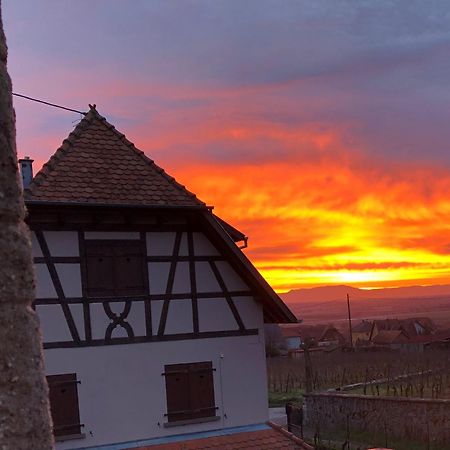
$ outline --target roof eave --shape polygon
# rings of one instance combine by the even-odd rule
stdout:
[[[122,208],[145,209],[154,209],[187,210],[207,211],[208,210],[206,205],[172,205],[138,204],[110,203],[88,202],[59,201],[34,200],[25,200],[25,205],[48,206],[71,206],[90,207],[113,208]]]
[[[224,242],[232,253],[246,269],[253,280],[255,285],[258,285],[263,296],[259,297],[263,305],[265,319],[265,323],[298,323],[298,320],[295,316],[253,265],[243,252],[235,245],[232,239],[214,217],[209,210],[202,214],[210,226],[222,237]]]

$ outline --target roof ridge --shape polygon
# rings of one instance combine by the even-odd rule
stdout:
[[[88,141],[92,138],[89,127],[93,127],[94,136],[99,132],[106,131],[111,141],[115,141],[117,146],[121,146],[124,152],[130,151],[134,156],[130,155],[136,163],[140,163],[143,171],[147,170],[149,174],[141,173],[147,181],[154,177],[159,178],[162,183],[167,185],[168,192],[172,193],[164,200],[159,192],[154,193],[154,200],[157,204],[170,203],[168,204],[190,203],[194,205],[206,207],[205,203],[172,176],[159,166],[113,125],[103,116],[97,110],[95,105],[89,105],[90,109],[65,139],[55,152],[34,177],[25,192],[26,200],[32,200],[39,197],[49,200],[52,196],[49,192],[54,192],[49,184],[54,182],[55,177],[61,179],[60,171],[68,177],[72,176],[65,166],[73,164],[72,159],[79,158],[72,150],[77,150],[79,145],[91,156],[81,156],[85,158],[91,158],[95,167],[96,147],[91,148],[84,140],[85,133]],[[140,203],[145,200],[145,196],[151,199],[153,190],[149,191],[144,190],[135,194],[134,201]],[[95,200],[91,186],[85,197],[87,202],[91,202],[91,198]],[[62,197],[69,198],[74,198],[73,194],[65,197],[63,193]],[[138,188],[136,182],[134,189]],[[118,172],[112,172],[117,176]],[[58,192],[64,191],[64,187]],[[143,183],[148,186],[149,182]]]
[[[44,183],[50,171],[54,170],[56,165],[66,156],[70,148],[74,146],[76,140],[81,132],[81,130],[92,123],[92,109],[86,114],[69,134],[62,142],[55,152],[32,179],[29,186],[25,190],[32,195],[34,190],[36,189]]]
[[[175,178],[168,174],[165,170],[155,163],[153,159],[149,158],[145,153],[145,152],[137,148],[133,142],[128,139],[125,134],[116,129],[116,127],[108,122],[106,118],[99,113],[96,109],[95,106],[91,109],[98,119],[120,139],[125,145],[131,149],[138,155],[148,164],[152,165],[154,169],[181,191],[185,193],[203,203],[195,194],[188,190],[185,186],[178,182]]]
[[[271,421],[269,421],[266,423],[276,431],[282,434],[287,437],[298,445],[299,445],[305,450],[314,450],[314,447],[309,444],[302,439],[285,429],[282,426]]]

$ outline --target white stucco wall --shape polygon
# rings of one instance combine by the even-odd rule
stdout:
[[[143,439],[167,435],[207,430],[265,422],[268,418],[266,372],[265,362],[262,307],[250,295],[232,298],[246,327],[259,329],[259,335],[90,347],[45,350],[45,362],[47,375],[75,372],[82,384],[78,386],[81,421],[85,426],[86,439],[57,443],[57,449],[62,450]],[[214,373],[215,400],[220,421],[170,428],[164,428],[166,408],[164,364],[211,361],[216,369]],[[188,333],[193,331],[189,262],[178,262],[175,274],[173,294],[189,294],[183,299],[171,299],[164,334]],[[234,330],[238,327],[225,298],[198,298],[199,332]],[[40,317],[45,342],[71,341],[70,335],[61,306],[57,305],[38,305],[36,309]],[[53,256],[79,256],[78,235],[73,232],[44,232]],[[79,263],[55,263],[65,297],[82,297]],[[175,241],[175,232],[148,232],[147,236],[147,252],[149,256],[171,256]],[[170,262],[148,262],[150,294],[165,294]],[[195,262],[197,293],[221,292],[220,287],[207,262]],[[101,302],[90,305],[92,339],[103,339],[110,320],[105,313]],[[217,266],[229,291],[248,290],[248,286],[226,261],[217,261]],[[38,298],[55,298],[56,294],[45,263],[36,264]],[[126,321],[131,324],[136,336],[145,336],[145,314],[143,302],[134,302]],[[195,255],[217,256],[218,252],[205,235],[193,233]],[[85,239],[139,239],[139,233],[130,232],[85,232]],[[81,338],[85,337],[82,304],[69,305]],[[153,335],[157,335],[163,301],[157,300],[151,302]],[[187,255],[187,234],[183,233],[179,256]],[[126,337],[125,329],[117,326],[111,337]],[[119,313],[124,309],[124,303],[109,304],[114,312]],[[34,248],[34,256],[42,256],[38,248]]]
[[[69,349],[54,349],[45,351],[46,374],[76,373],[81,383],[78,387],[81,423],[85,424],[84,431],[87,438],[57,443],[57,450],[69,449],[111,443],[116,443],[167,435],[209,430],[265,422],[268,418],[266,373],[263,336],[253,336],[206,339]],[[164,428],[166,408],[165,379],[161,375],[164,371],[164,365],[169,364],[202,361],[212,361],[215,370],[214,375],[215,402],[220,421]]]

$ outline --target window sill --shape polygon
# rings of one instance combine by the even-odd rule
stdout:
[[[61,442],[69,440],[84,439],[86,438],[86,435],[83,433],[78,433],[80,434],[75,434],[60,436],[54,436],[55,442]]]
[[[220,416],[213,416],[211,417],[207,417],[191,419],[177,421],[169,422],[164,423],[163,425],[165,428],[169,428],[179,426],[183,426],[193,424],[212,422],[220,420]]]

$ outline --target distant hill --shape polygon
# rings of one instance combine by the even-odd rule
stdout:
[[[418,316],[429,317],[438,325],[442,327],[450,327],[450,285],[437,285],[435,286],[415,286],[395,288],[365,290],[347,286],[327,286],[308,289],[298,289],[280,295],[297,317],[307,323],[327,323],[332,322],[336,324],[347,320],[347,309],[346,294],[350,294],[352,317],[356,322],[362,319],[387,318],[402,318]]]
[[[345,299],[348,293],[351,299],[375,299],[424,297],[443,296],[450,295],[450,285],[416,286],[401,287],[395,288],[373,289],[366,290],[344,285],[326,286],[304,289],[300,289],[292,290],[287,293],[281,294],[282,298],[288,302],[314,301],[339,300]]]

